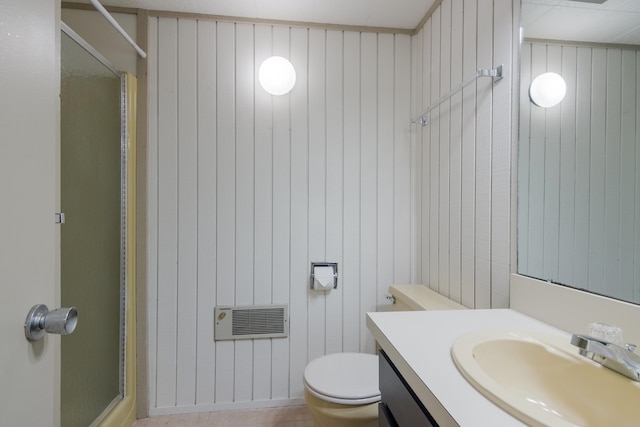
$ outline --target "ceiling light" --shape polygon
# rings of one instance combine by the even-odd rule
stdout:
[[[273,95],[283,95],[289,92],[294,87],[296,80],[296,74],[293,65],[285,58],[277,56],[273,56],[265,60],[261,65],[259,71],[259,81],[263,88],[269,93]]]
[[[562,101],[566,93],[566,85],[564,79],[556,73],[549,72],[540,75],[535,78],[531,84],[529,91],[530,98],[533,103],[541,107],[548,108],[555,106]]]

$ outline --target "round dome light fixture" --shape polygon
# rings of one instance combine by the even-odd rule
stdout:
[[[558,74],[551,72],[547,72],[536,77],[531,84],[529,90],[530,99],[535,104],[544,108],[549,108],[556,105],[562,101],[566,93],[566,84],[563,78]]]
[[[259,81],[262,87],[269,93],[273,95],[283,95],[289,92],[294,87],[296,80],[296,75],[295,70],[291,62],[284,58],[279,56],[273,56],[264,60],[259,69]]]

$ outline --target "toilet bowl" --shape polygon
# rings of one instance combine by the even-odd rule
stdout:
[[[360,353],[336,353],[317,358],[308,364],[304,372],[305,400],[309,408],[315,423],[319,427],[373,427],[378,425],[378,403],[380,399],[380,393],[378,387],[378,359],[376,355]]]
[[[305,401],[317,427],[378,427],[378,404],[380,400],[378,377],[378,356],[364,353],[335,353],[314,359],[306,366],[303,377]],[[440,309],[463,309],[464,307],[436,293],[423,285],[392,285],[389,289],[395,303],[391,310],[398,311],[412,311]]]

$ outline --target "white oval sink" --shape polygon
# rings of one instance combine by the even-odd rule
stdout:
[[[570,338],[500,331],[484,331],[460,336],[452,346],[452,355],[456,365],[462,374],[476,389],[503,409],[522,421],[533,426],[640,426],[640,384],[602,366],[578,354],[578,349],[569,343]]]

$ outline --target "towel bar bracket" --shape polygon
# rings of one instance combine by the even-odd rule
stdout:
[[[495,68],[489,69],[477,69],[476,76],[469,80],[460,84],[444,95],[412,120],[412,123],[417,123],[423,126],[428,125],[428,119],[427,117],[429,113],[441,104],[449,99],[454,95],[473,83],[480,77],[491,77],[494,84],[503,79],[503,65],[500,65]]]

